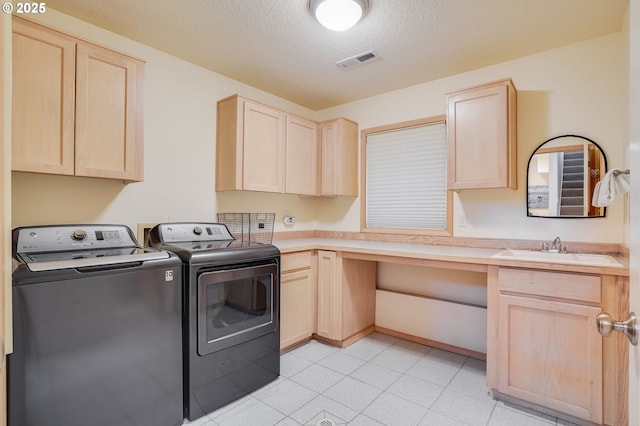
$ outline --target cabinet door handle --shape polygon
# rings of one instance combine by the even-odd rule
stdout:
[[[638,323],[637,317],[635,313],[631,312],[626,320],[618,322],[613,320],[609,314],[605,312],[601,312],[597,315],[596,322],[599,333],[605,337],[609,336],[614,331],[619,331],[624,333],[633,345],[638,345],[638,339],[640,332],[640,326]]]

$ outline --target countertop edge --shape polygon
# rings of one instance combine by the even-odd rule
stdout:
[[[385,261],[385,258],[401,258],[409,260],[472,264],[476,265],[538,269],[562,272],[571,272],[628,277],[629,273],[628,261],[619,256],[614,258],[624,266],[620,267],[611,267],[595,265],[589,265],[503,259],[491,257],[503,251],[499,249],[437,245],[431,245],[353,240],[335,240],[323,238],[303,238],[274,241],[273,244],[284,254],[312,250],[324,250],[375,256],[381,257],[379,261]]]

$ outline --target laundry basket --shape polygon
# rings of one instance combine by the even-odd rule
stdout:
[[[275,219],[275,213],[218,213],[218,222],[226,225],[233,237],[238,240],[255,243],[269,244],[272,242],[273,230]]]

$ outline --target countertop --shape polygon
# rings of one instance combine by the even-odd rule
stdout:
[[[321,238],[301,238],[297,239],[276,240],[273,243],[283,254],[307,250],[325,250],[342,252],[344,257],[353,258],[359,258],[367,260],[422,264],[445,268],[449,267],[453,269],[466,265],[466,269],[482,270],[490,265],[572,272],[588,273],[606,275],[629,276],[628,260],[618,256],[612,256],[624,266],[608,266],[559,263],[498,258],[491,257],[503,251],[501,249],[440,245],[433,245],[341,239]]]

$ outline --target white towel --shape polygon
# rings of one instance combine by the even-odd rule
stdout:
[[[629,172],[619,169],[612,169],[605,174],[602,180],[598,182],[595,186],[592,201],[592,205],[596,207],[602,207],[609,206],[613,201],[616,195],[631,191]]]

